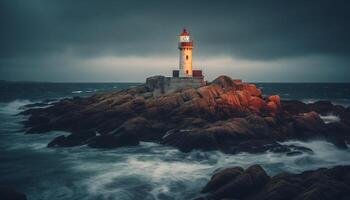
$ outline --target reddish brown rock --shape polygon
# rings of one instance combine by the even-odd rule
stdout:
[[[279,96],[277,95],[272,95],[274,96],[269,96],[268,99],[269,102],[274,102],[277,107],[280,108],[281,106],[281,101]]]
[[[262,99],[258,97],[254,97],[256,96],[252,97],[251,97],[249,101],[250,108],[255,111],[257,112],[261,112],[260,111],[264,106],[266,106],[266,102]]]
[[[277,106],[276,103],[272,101],[271,101],[266,104],[266,108],[269,112],[274,114],[277,113],[279,106],[278,108],[278,104]]]

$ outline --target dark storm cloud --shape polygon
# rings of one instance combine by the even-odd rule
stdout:
[[[1,58],[31,55],[40,55],[69,50],[84,55],[97,55],[107,52],[119,54],[141,54],[167,51],[164,47],[172,43],[177,39],[173,36],[178,33],[181,27],[186,26],[190,28],[195,38],[206,51],[211,52],[231,53],[236,56],[251,58],[265,59],[314,54],[350,55],[349,24],[350,14],[347,1],[291,1],[287,3],[283,1],[129,1],[52,1],[48,0],[36,1],[11,1],[1,2]]]
[[[34,63],[39,65],[41,60],[49,56],[62,54],[78,57],[97,57],[105,55],[112,55],[116,56],[131,55],[141,56],[150,55],[170,55],[176,52],[177,35],[182,27],[187,26],[193,35],[197,46],[202,55],[224,55],[251,60],[271,60],[320,55],[347,58],[350,54],[349,1],[343,0],[328,1],[318,0],[271,1],[267,0],[245,1],[185,1],[181,0],[171,1],[143,1],[129,0],[125,1],[57,0],[36,0],[28,1],[6,0],[0,2],[0,67],[3,68],[21,65],[23,59],[30,58]]]

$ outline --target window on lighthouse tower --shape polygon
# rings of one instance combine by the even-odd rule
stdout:
[[[188,55],[186,55],[186,60],[188,60]]]

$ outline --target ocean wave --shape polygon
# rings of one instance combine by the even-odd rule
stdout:
[[[307,98],[309,99],[302,99],[301,101],[308,104],[318,102],[316,101],[321,101],[324,99],[313,99]]]
[[[160,197],[168,197],[165,199],[182,199],[183,196],[177,191],[188,190],[194,192],[199,189],[197,185],[192,182],[204,175],[207,170],[211,168],[211,166],[198,163],[178,161],[172,162],[160,159],[145,158],[144,155],[140,157],[136,155],[120,163],[111,164],[110,168],[99,173],[94,177],[87,181],[88,185],[88,190],[94,195],[103,195],[104,198],[119,199],[123,200],[130,199],[137,199],[144,196],[147,199],[163,199]],[[200,184],[203,185],[204,181]],[[179,198],[173,198],[177,196]]]
[[[261,164],[267,171],[270,176],[283,171],[296,173],[321,167],[327,167],[344,164],[350,164],[350,150],[340,150],[330,143],[323,141],[312,141],[308,142],[292,141],[283,142],[282,144],[304,146],[313,150],[315,154],[303,154],[295,156],[286,156],[285,154],[268,152],[260,154],[241,153],[234,155],[225,154],[218,151],[195,151],[184,153],[173,148],[153,143],[142,143],[137,147],[124,147],[116,149],[102,150],[85,147],[63,148],[48,149],[43,147],[41,141],[44,141],[46,136],[39,136],[40,142],[34,142],[34,137],[28,135],[28,138],[33,138],[27,141],[16,141],[23,146],[20,152],[29,152],[24,149],[29,148],[36,152],[40,152],[40,159],[45,162],[44,154],[52,163],[48,165],[37,165],[37,163],[29,163],[26,167],[26,173],[31,173],[31,170],[42,171],[46,177],[35,176],[37,190],[31,190],[27,196],[35,198],[40,194],[44,194],[51,199],[60,199],[64,198],[73,199],[109,199],[113,200],[150,199],[192,199],[204,186],[213,174],[219,169],[236,166],[247,167],[253,164]],[[57,190],[66,191],[66,185],[61,182],[52,188],[46,184],[48,178],[57,176],[58,171],[61,177],[56,180],[75,180],[70,185],[68,194],[56,194]],[[34,143],[33,146],[26,146],[25,143]],[[18,160],[13,162],[22,163]],[[31,153],[26,157],[35,154]],[[40,166],[45,167],[41,170]],[[65,167],[61,168],[63,163]]]
[[[292,144],[309,148],[313,150],[314,154],[310,155],[303,154],[300,158],[296,159],[291,166],[291,172],[301,172],[307,170],[313,170],[322,167],[332,167],[338,165],[350,165],[350,149],[343,150],[336,147],[331,143],[321,140],[316,140],[307,142],[299,141],[289,141],[282,143],[291,145]]]
[[[12,115],[17,114],[20,110],[20,108],[26,105],[34,103],[33,101],[27,100],[16,100],[6,103],[0,103],[0,113],[3,114],[7,114]]]
[[[303,154],[295,156],[287,156],[282,153],[276,153],[268,152],[261,154],[240,153],[235,155],[230,155],[217,151],[211,151],[207,152],[199,151],[193,151],[189,153],[184,153],[170,147],[166,147],[156,144],[147,143],[143,144],[139,147],[128,147],[119,149],[104,151],[98,151],[92,150],[88,153],[78,155],[83,157],[75,158],[71,160],[75,163],[75,170],[80,172],[85,170],[85,173],[92,174],[89,178],[83,181],[90,195],[107,199],[120,199],[122,200],[143,198],[146,199],[189,199],[194,197],[215,172],[219,169],[235,166],[247,167],[253,164],[260,164],[267,170],[268,174],[273,175],[282,171],[297,173],[307,170],[316,169],[320,167],[329,167],[341,164],[350,164],[350,157],[349,150],[339,150],[333,144],[323,141],[313,141],[307,142],[293,141],[289,141],[282,144],[292,144],[307,147],[313,150],[315,154]]]
[[[299,100],[301,101],[308,104],[317,102],[318,101],[330,101],[332,104],[336,105],[340,105],[346,107],[350,106],[350,99],[344,99],[346,98],[338,99],[325,99],[319,98],[321,99],[312,98],[308,98],[307,99],[303,99]]]
[[[320,115],[320,117],[326,124],[330,123],[339,122],[340,120],[339,116],[333,115]]]
[[[51,131],[47,133],[38,135],[36,134],[25,134],[24,132],[18,131],[22,126],[19,122],[16,126],[16,127],[12,133],[11,132],[6,134],[6,133],[2,135],[2,139],[4,139],[5,140],[0,142],[4,144],[2,145],[8,150],[21,150],[28,151],[26,150],[35,151],[40,151],[47,152],[53,150],[48,148],[47,149],[47,144],[54,138],[60,135],[66,135],[70,134],[68,132],[60,131]],[[4,131],[4,127],[0,127],[0,131]]]
[[[75,90],[77,91],[72,91],[73,94],[79,94],[84,92],[80,90]]]

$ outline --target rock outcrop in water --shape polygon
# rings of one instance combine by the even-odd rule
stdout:
[[[307,104],[297,101],[281,101],[278,96],[263,97],[261,90],[252,84],[237,82],[226,76],[220,76],[208,85],[198,88],[184,88],[168,95],[158,96],[153,96],[152,87],[145,85],[129,89],[99,94],[86,98],[76,98],[62,100],[46,108],[31,108],[21,113],[30,116],[24,123],[25,128],[28,133],[42,133],[54,130],[59,130],[71,132],[70,136],[60,136],[53,140],[48,146],[73,146],[87,144],[92,147],[107,148],[136,145],[141,141],[153,141],[176,147],[183,151],[190,151],[194,149],[209,150],[218,149],[228,153],[233,153],[244,151],[255,153],[270,150],[289,153],[292,155],[301,148],[282,145],[276,142],[291,139],[301,139],[324,138],[343,148],[347,148],[345,143],[349,141],[350,127],[350,109],[333,105],[329,102],[318,102],[311,104]],[[325,124],[319,115],[331,114],[339,116],[340,122]]]
[[[229,200],[233,199],[248,200],[305,200],[332,200],[336,199],[341,200],[345,200],[350,198],[350,166],[339,166],[329,169],[323,168],[312,171],[306,171],[300,174],[292,174],[283,172],[272,177],[268,176],[262,167],[258,165],[253,165],[245,170],[240,167],[234,167],[221,170],[215,174],[203,189],[201,197],[196,198],[196,200]]]

